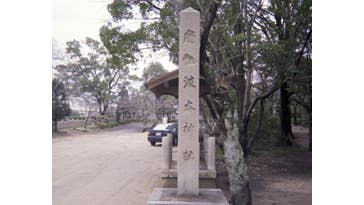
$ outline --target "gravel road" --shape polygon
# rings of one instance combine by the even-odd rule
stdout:
[[[149,195],[156,186],[161,183],[159,174],[161,154],[161,146],[152,147],[146,140],[146,133],[141,132],[141,124],[133,123],[118,127],[102,133],[53,138],[53,163],[52,170],[53,174],[52,179],[53,205],[140,205],[145,204]]]

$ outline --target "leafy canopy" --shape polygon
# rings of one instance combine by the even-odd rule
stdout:
[[[129,59],[124,60],[114,55],[110,54],[108,50],[102,45],[102,43],[90,38],[86,38],[84,42],[81,42],[74,40],[67,43],[66,53],[70,56],[71,62],[67,64],[57,66],[56,69],[72,88],[73,93],[77,95],[81,95],[83,94],[92,96],[94,100],[99,106],[100,114],[104,114],[108,107],[110,102],[118,96],[123,94],[129,83],[128,79],[129,77],[129,70],[127,66],[129,63]]]

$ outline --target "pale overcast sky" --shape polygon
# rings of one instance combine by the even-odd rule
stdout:
[[[60,49],[64,49],[66,42],[74,39],[79,40],[84,40],[86,36],[99,40],[99,29],[109,21],[111,21],[111,17],[107,10],[107,4],[112,1],[110,0],[53,0],[53,38],[57,43]],[[151,61],[159,61],[163,65],[165,69],[170,71],[175,69],[178,67],[170,62],[166,51],[162,51],[157,53],[151,53],[152,57],[148,57],[149,52],[144,59],[137,63],[137,71],[134,73],[140,76],[144,67],[146,67]],[[127,22],[126,27],[132,28],[135,21],[133,22]]]

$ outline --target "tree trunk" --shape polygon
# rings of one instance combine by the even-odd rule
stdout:
[[[293,122],[294,125],[297,125],[297,103],[295,103],[294,108]]]
[[[121,115],[120,111],[116,111],[115,115],[116,117],[116,122],[120,123],[120,119]]]
[[[108,101],[103,100],[99,100],[101,101],[98,101],[99,111],[100,115],[103,116],[104,116],[108,107]]]
[[[87,125],[90,115],[90,111],[88,111],[87,114],[86,121],[85,119],[84,125],[84,129],[88,128],[87,127]]]
[[[283,84],[280,89],[280,119],[281,133],[281,137],[279,143],[279,145],[284,146],[290,146],[293,144],[292,141],[293,136],[292,135],[292,130],[291,126],[290,117],[289,95],[287,89],[287,83],[283,83]]]
[[[236,124],[231,125],[230,123],[225,123],[227,128],[227,138],[224,142],[224,156],[229,176],[230,189],[231,199],[232,205],[251,205],[252,203],[250,186],[249,185],[248,170],[246,162],[244,155],[243,150],[239,141],[239,132]]]
[[[104,116],[105,113],[103,109],[102,110],[102,106],[103,105],[99,104],[99,112],[101,116]]]
[[[264,115],[264,100],[265,99],[261,100],[260,105],[261,109],[260,107],[260,112],[259,116],[258,125],[254,135],[253,136],[247,147],[247,149],[245,153],[246,158],[251,152],[251,150],[256,141],[260,134],[261,127]]]
[[[54,128],[55,132],[58,132],[57,121],[57,119],[55,119],[54,122]]]

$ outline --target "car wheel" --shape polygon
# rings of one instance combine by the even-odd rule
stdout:
[[[149,143],[153,146],[155,146],[156,142],[151,142]]]

